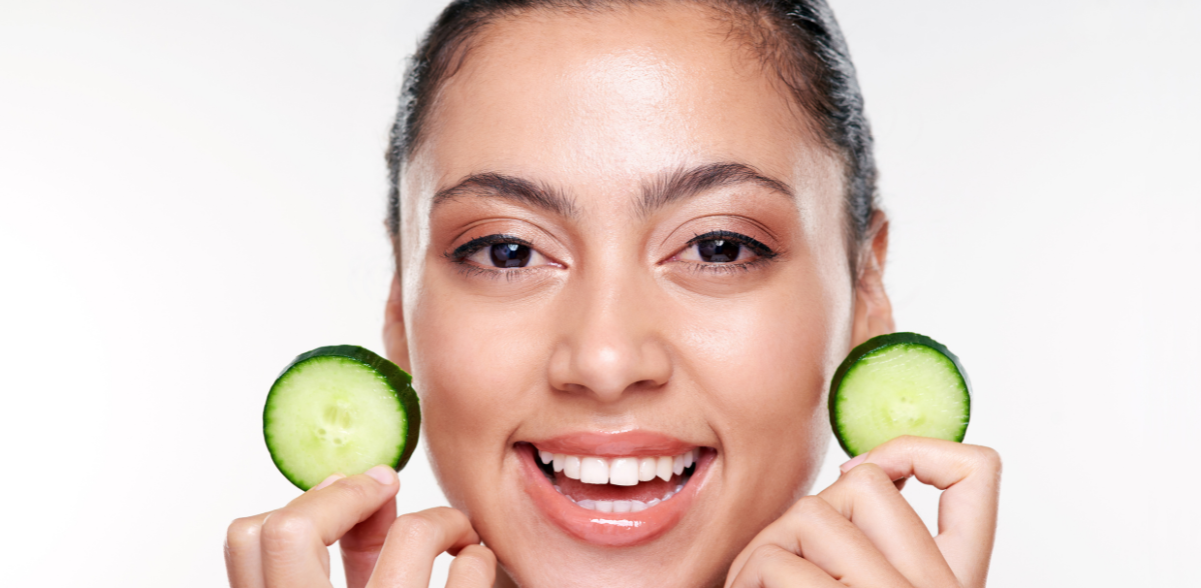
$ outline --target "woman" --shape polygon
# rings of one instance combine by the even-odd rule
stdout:
[[[416,377],[432,465],[452,507],[396,516],[397,477],[385,466],[354,477],[335,476],[277,511],[233,522],[226,555],[233,587],[328,585],[327,545],[340,540],[350,586],[425,586],[436,554],[454,553],[448,585],[840,586],[983,586],[995,524],[999,460],[990,449],[911,437],[895,440],[843,465],[839,481],[809,497],[829,437],[823,390],[850,347],[894,327],[882,280],[889,225],[875,205],[871,140],[852,66],[834,20],[822,2],[719,1],[491,1],[453,2],[434,25],[415,58],[393,135],[390,222],[397,263],[383,331],[389,356]],[[944,489],[936,540],[897,491],[908,476]]]

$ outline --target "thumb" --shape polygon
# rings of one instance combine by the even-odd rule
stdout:
[[[377,511],[342,536],[339,542],[348,588],[363,588],[370,578],[389,529],[397,517],[396,498],[392,497],[383,503]]]

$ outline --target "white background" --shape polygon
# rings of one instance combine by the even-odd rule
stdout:
[[[314,2],[248,0],[63,2],[2,0],[0,4],[0,539],[0,584],[12,586],[215,586],[225,582],[220,546],[229,520],[280,506],[297,493],[272,467],[260,434],[261,401],[278,370],[297,353],[320,345],[353,341],[379,350],[381,317],[391,265],[382,221],[386,186],[383,152],[405,57],[442,3],[426,1]],[[1006,460],[1001,513],[992,577],[993,586],[1191,585],[1201,526],[1198,503],[1199,279],[1201,192],[1201,4],[1194,2],[847,2],[834,3],[859,69],[878,143],[883,201],[894,222],[888,281],[900,329],[931,333],[961,354],[977,389],[968,441],[995,446]],[[403,474],[402,509],[420,509],[444,502],[421,452]],[[936,514],[935,493],[905,490],[929,520]],[[821,481],[828,482],[844,457],[832,450]]]

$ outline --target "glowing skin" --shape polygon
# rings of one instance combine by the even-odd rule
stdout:
[[[840,165],[798,121],[799,112],[759,62],[706,13],[684,5],[604,11],[586,16],[524,15],[487,28],[456,75],[446,81],[420,147],[402,173],[401,277],[394,286],[384,333],[391,357],[415,375],[432,464],[451,504],[462,511],[511,576],[526,586],[597,585],[720,585],[731,562],[753,536],[809,490],[829,438],[823,395],[831,374],[853,343],[891,328],[891,314],[875,273],[885,242],[878,238],[865,284],[855,289],[847,259]],[[574,443],[583,454],[598,434],[655,434],[683,448],[708,447],[677,513],[642,511],[655,532],[613,541],[601,531],[571,528],[551,511],[567,507],[542,487],[529,443]],[[736,181],[648,202],[647,194],[674,174],[713,164],[741,164],[766,180]],[[566,197],[557,210],[471,185],[437,196],[475,174],[504,174]],[[488,246],[463,253],[465,243],[497,234],[529,247],[526,267],[496,268]],[[748,237],[767,249],[742,245],[729,263],[710,263],[694,237],[720,231]]]
[[[901,436],[843,465],[837,482],[806,496],[829,438],[822,396],[831,373],[850,346],[892,329],[891,310],[880,279],[888,243],[885,217],[876,212],[862,246],[847,252],[839,167],[742,39],[695,6],[640,4],[636,9],[512,16],[484,29],[426,121],[425,138],[403,169],[399,265],[387,305],[384,336],[389,356],[415,374],[432,463],[452,506],[413,512],[405,508],[395,471],[381,465],[362,475],[333,477],[276,510],[234,520],[227,531],[225,554],[231,587],[328,585],[330,543],[339,542],[348,586],[426,586],[435,556],[450,552],[449,586],[706,586],[776,588],[804,585],[984,587],[993,542],[1001,463],[991,448]],[[911,477],[942,490],[936,538],[900,494],[897,483]]]

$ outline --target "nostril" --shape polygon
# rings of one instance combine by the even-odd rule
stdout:
[[[554,389],[573,394],[591,396],[603,402],[617,402],[627,393],[661,390],[669,380],[673,369],[673,361],[667,348],[651,333],[644,333],[634,338],[628,333],[589,332],[586,328],[555,349],[549,363],[549,382]],[[595,331],[606,331],[598,327]]]
[[[560,386],[561,389],[566,392],[576,394],[585,394],[591,391],[587,387],[579,384],[572,383],[568,383]]]
[[[616,401],[625,395],[646,392],[652,392],[660,390],[665,386],[666,382],[662,383],[647,379],[637,381],[622,388],[617,388],[617,384],[610,387],[599,386],[591,387],[585,385],[573,383],[562,384],[556,387],[566,393],[577,395],[593,395],[607,401]]]
[[[645,379],[636,382],[627,387],[627,392],[642,391],[652,391],[660,388],[664,386],[667,382],[658,382],[649,379]]]

